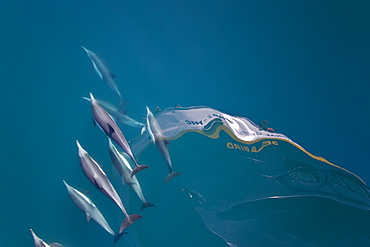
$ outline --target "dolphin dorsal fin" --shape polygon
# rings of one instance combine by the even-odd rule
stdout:
[[[113,136],[112,135],[115,131],[113,127],[112,126],[108,124],[109,128],[109,136]]]
[[[95,178],[94,179],[94,184],[99,190],[103,191],[104,189],[104,181],[101,180],[103,179]],[[103,174],[105,176],[106,176],[105,172],[104,172],[99,164],[98,163],[99,168]]]
[[[126,109],[118,109],[118,113],[119,112],[123,114],[126,115],[128,110]],[[121,106],[120,105],[120,107],[121,107]],[[123,107],[123,106],[122,105],[122,107]]]
[[[86,213],[86,218],[88,222],[90,222],[91,216],[89,213]]]

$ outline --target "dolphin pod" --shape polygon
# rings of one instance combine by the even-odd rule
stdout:
[[[62,245],[57,243],[54,243],[48,244],[45,242],[40,238],[36,235],[32,229],[30,229],[30,231],[33,237],[34,241],[35,247],[62,247]]]
[[[149,166],[143,165],[139,165],[136,161],[129,145],[126,139],[118,126],[114,120],[100,104],[95,100],[94,96],[90,92],[90,99],[91,107],[93,115],[95,121],[106,135],[116,142],[129,156],[134,162],[136,166],[133,171],[131,176],[134,176],[138,172],[144,169],[150,168]]]
[[[121,94],[114,80],[115,76],[108,68],[102,59],[93,52],[89,50],[82,46],[81,46],[85,51],[90,59],[94,69],[98,75],[110,88],[119,98],[120,102],[120,107],[123,107],[124,103],[122,99]]]
[[[95,186],[97,188],[102,192],[116,204],[121,210],[126,217],[122,223],[120,227],[119,234],[123,232],[124,229],[130,225],[136,220],[143,216],[137,214],[129,215],[126,210],[118,194],[111,183],[106,175],[100,166],[82,147],[78,141],[76,141],[78,147],[78,151],[80,162],[82,169],[87,177]]]
[[[141,123],[134,120],[126,115],[126,110],[123,109],[124,104],[119,90],[114,80],[115,76],[95,53],[81,46],[84,49],[91,61],[94,69],[99,76],[111,89],[119,98],[121,107],[117,107],[110,103],[102,100],[95,99],[92,93],[90,93],[90,98],[82,97],[90,102],[94,123],[98,125],[103,132],[108,136],[109,144],[109,153],[112,163],[122,178],[122,182],[127,183],[137,195],[142,202],[141,209],[156,206],[146,200],[136,174],[141,170],[151,168],[148,166],[138,164],[126,139],[116,122],[117,121],[136,128],[141,128],[148,131],[149,135],[164,158],[168,166],[170,172],[166,179],[166,183],[175,176],[180,174],[172,170],[172,164],[169,153],[168,146],[169,142],[164,137],[161,128],[147,106],[147,113],[146,124]],[[102,168],[89,154],[81,145],[77,139],[76,143],[78,150],[79,162],[84,173],[91,183],[117,205],[123,213],[125,217],[119,227],[118,233],[114,232],[103,215],[90,198],[68,184],[63,180],[69,195],[76,206],[85,213],[88,222],[92,219],[96,221],[105,231],[114,236],[114,244],[127,232],[123,231],[138,219],[143,217],[138,214],[128,214],[120,197]],[[30,230],[36,247],[62,247],[62,245],[55,243],[48,244],[36,235],[32,229]],[[123,152],[119,151],[113,142],[123,150]],[[132,162],[134,166],[132,170]]]
[[[169,141],[164,137],[162,132],[163,132],[154,116],[147,106],[146,108],[147,110],[147,117],[146,122],[147,120],[146,128],[152,141],[153,141],[165,160],[167,164],[169,169],[169,173],[165,181],[166,183],[172,179],[174,177],[180,175],[180,173],[176,172],[173,171],[172,164],[168,148]]]
[[[155,206],[151,203],[147,202],[143,195],[141,187],[136,177],[137,176],[131,177],[132,171],[132,169],[129,163],[130,158],[128,157],[126,153],[120,153],[114,145],[110,138],[108,138],[109,142],[109,152],[111,160],[112,163],[118,172],[122,177],[122,182],[126,182],[133,190],[138,196],[143,203],[141,209],[143,209],[147,207],[153,207]]]

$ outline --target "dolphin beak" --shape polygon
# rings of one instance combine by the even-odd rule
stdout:
[[[78,149],[81,149],[82,148],[78,140],[76,140],[76,143],[78,147]]]

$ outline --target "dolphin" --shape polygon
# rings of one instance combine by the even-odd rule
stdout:
[[[114,145],[110,138],[108,138],[109,144],[109,152],[111,160],[112,163],[118,172],[122,177],[122,183],[126,182],[134,191],[138,196],[143,203],[141,209],[152,206],[155,207],[152,203],[147,202],[143,195],[141,187],[136,177],[137,176],[131,177],[132,171],[132,169],[129,163],[130,159],[126,153],[120,153]]]
[[[93,219],[109,233],[114,236],[115,236],[115,234],[113,230],[112,230],[107,222],[104,217],[94,203],[85,195],[76,189],[67,184],[63,179],[63,181],[67,189],[70,196],[75,204],[86,214],[87,220],[89,222],[91,218]]]
[[[168,166],[169,170],[169,175],[167,176],[165,181],[166,183],[176,176],[181,175],[180,173],[176,172],[174,172],[172,168],[172,164],[168,148],[169,141],[163,136],[163,132],[154,116],[147,106],[146,108],[147,110],[147,117],[146,121],[147,123],[145,127],[148,132],[151,139],[155,144],[157,148],[160,152],[164,158]]]
[[[82,148],[78,140],[76,142],[78,147],[78,151],[80,163],[83,170],[88,179],[102,192],[114,202],[121,210],[126,217],[126,218],[122,223],[120,227],[119,234],[121,234],[125,228],[132,224],[136,220],[143,216],[137,214],[129,215],[128,214],[118,194],[111,183],[106,175],[98,163]]]
[[[136,166],[132,173],[132,176],[144,169],[151,167],[143,165],[138,165],[135,159],[130,147],[121,131],[118,126],[114,120],[109,114],[97,101],[90,92],[90,101],[94,119],[95,121],[107,136],[114,140],[129,156],[134,162]]]
[[[35,246],[38,247],[62,247],[62,245],[57,243],[54,243],[48,244],[45,242],[40,238],[36,235],[32,229],[30,229],[30,231],[33,237]]]
[[[124,103],[122,99],[121,94],[114,80],[116,76],[111,72],[110,72],[108,68],[102,59],[93,52],[89,50],[82,46],[80,46],[84,49],[91,61],[94,69],[98,75],[110,88],[119,98],[121,107],[123,107]]]
[[[115,120],[127,125],[138,128],[141,128],[146,125],[135,120],[126,115],[126,111],[120,109],[108,102],[102,100],[96,99],[95,99],[98,103],[99,104],[112,116]],[[85,97],[82,98],[89,101],[92,99]]]

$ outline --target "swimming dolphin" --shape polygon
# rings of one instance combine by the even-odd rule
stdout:
[[[122,110],[118,108],[112,104],[103,100],[95,99],[115,120],[123,123],[130,126],[138,128],[142,128],[145,124],[138,122],[126,115],[126,111]],[[85,97],[82,98],[89,101],[92,99]]]
[[[45,242],[40,238],[36,235],[32,229],[30,229],[30,231],[33,237],[35,246],[38,247],[62,247],[62,245],[57,243],[54,243],[48,244]]]
[[[129,163],[130,159],[126,153],[120,153],[114,145],[110,138],[108,138],[109,144],[109,152],[111,160],[111,161],[116,169],[122,177],[122,183],[126,182],[134,191],[138,196],[143,203],[141,209],[152,206],[155,207],[152,203],[147,202],[143,195],[141,187],[136,177],[137,176],[131,177],[132,171],[132,169]]]
[[[78,151],[80,163],[83,170],[88,179],[102,192],[112,200],[121,210],[126,217],[126,218],[122,223],[120,227],[119,234],[123,232],[124,229],[130,225],[136,220],[143,216],[137,214],[129,215],[128,214],[118,194],[111,183],[106,175],[98,163],[83,149],[78,141],[76,141],[78,147]]]
[[[89,222],[91,218],[93,219],[109,233],[114,236],[115,234],[113,230],[112,230],[107,222],[104,217],[94,203],[85,195],[76,189],[67,184],[63,179],[63,181],[67,189],[70,196],[75,204],[86,214],[87,220]]]
[[[136,166],[132,173],[132,176],[144,169],[151,167],[143,165],[138,165],[135,159],[130,147],[121,131],[116,123],[112,117],[108,113],[97,101],[90,92],[90,101],[94,119],[95,121],[107,136],[114,140],[129,156],[134,162]]]
[[[100,78],[109,86],[112,91],[116,93],[119,98],[121,106],[121,108],[124,104],[124,103],[122,99],[121,94],[114,80],[116,76],[111,72],[110,72],[108,68],[102,59],[93,52],[89,50],[82,46],[80,46],[84,49],[91,61],[94,69]]]
[[[169,141],[163,136],[163,132],[154,116],[147,106],[146,108],[147,110],[147,117],[146,121],[147,123],[145,127],[148,132],[151,139],[155,144],[157,148],[160,152],[164,158],[168,166],[170,172],[165,181],[166,183],[176,176],[181,175],[180,173],[176,172],[174,172],[172,168],[172,164],[168,148]]]

